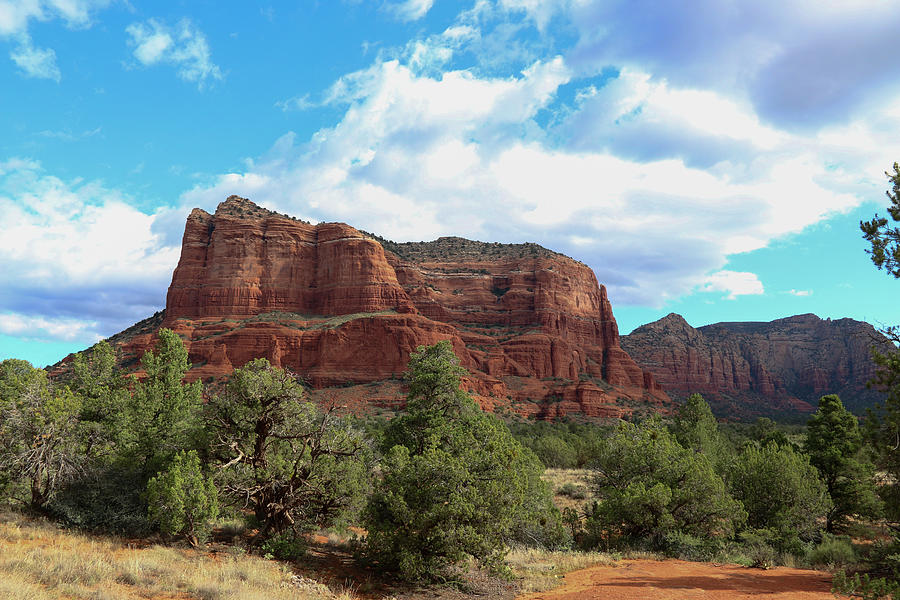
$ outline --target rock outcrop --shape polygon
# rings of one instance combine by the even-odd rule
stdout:
[[[892,349],[893,345],[870,324],[851,319],[823,320],[812,314],[799,315],[769,322],[747,322],[719,323],[694,329],[679,315],[673,313],[657,321],[640,327],[621,339],[622,347],[674,397],[685,397],[692,393],[702,393],[721,415],[746,416],[814,411],[822,394],[837,393],[848,408],[860,412],[880,399],[878,392],[866,388],[866,383],[873,378],[875,370],[870,354],[873,345],[884,351]]]
[[[173,276],[161,325],[179,332],[189,350],[193,378],[217,378],[259,356],[302,375],[322,395],[361,406],[374,402],[392,406],[400,396],[400,378],[415,347],[448,339],[470,374],[466,382],[483,406],[546,419],[574,413],[597,418],[622,416],[637,407],[658,409],[669,400],[650,374],[642,370],[619,345],[618,329],[604,288],[586,265],[533,244],[491,244],[449,237],[426,243],[395,244],[341,223],[311,224],[263,209],[247,200],[232,195],[212,215],[196,208],[187,219],[181,257]],[[121,336],[120,345],[128,360],[135,360],[153,343],[153,333],[137,327],[133,336]]]

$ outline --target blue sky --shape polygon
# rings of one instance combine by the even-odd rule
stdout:
[[[342,221],[400,242],[449,235],[504,242],[537,242],[586,262],[608,288],[622,333],[675,310],[696,326],[724,320],[767,320],[807,312],[830,318],[850,317],[886,325],[900,322],[899,283],[876,271],[865,255],[857,223],[885,210],[886,169],[900,157],[900,4],[883,0],[722,2],[660,3],[647,0],[349,0],[255,3],[234,1],[0,0],[0,358],[19,357],[43,366],[162,309],[187,214],[195,206],[210,210],[232,193],[311,221]]]

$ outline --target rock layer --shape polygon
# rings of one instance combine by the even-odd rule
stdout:
[[[365,403],[365,386],[378,385],[380,402],[388,404],[414,348],[448,338],[470,375],[465,382],[485,407],[512,410],[528,416],[551,418],[575,413],[590,417],[620,417],[638,406],[660,408],[669,398],[620,346],[617,326],[604,288],[586,265],[533,244],[492,244],[445,237],[434,242],[397,244],[339,223],[311,224],[263,209],[234,195],[218,206],[214,216],[196,208],[187,219],[181,257],[170,287],[162,325],[180,333],[189,351],[193,378],[217,378],[259,356],[296,372],[324,394]],[[146,332],[123,341],[121,347],[131,360],[151,346],[154,334]]]
[[[849,409],[860,412],[880,399],[878,392],[866,388],[866,383],[874,377],[875,366],[870,357],[873,345],[884,351],[892,349],[892,344],[869,324],[851,319],[824,320],[812,314],[799,315],[769,322],[747,322],[719,323],[694,329],[679,315],[672,313],[664,318],[636,329],[630,334],[621,338],[622,347],[674,397],[685,397],[692,393],[702,393],[721,414],[743,416],[815,410],[819,396],[837,392]]]

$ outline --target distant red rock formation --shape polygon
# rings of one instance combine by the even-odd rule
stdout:
[[[876,345],[883,351],[893,349],[891,343],[870,324],[850,319],[824,320],[812,314],[799,315],[768,322],[719,323],[698,328],[691,327],[680,315],[672,313],[662,319],[640,327],[621,339],[622,347],[674,397],[684,397],[692,393],[700,393],[718,407],[719,412],[733,416],[746,416],[782,412],[812,412],[823,394],[838,393],[847,407],[859,412],[883,398],[878,391],[867,389],[866,383],[874,377],[875,366],[871,359],[871,346]]]
[[[619,345],[618,329],[604,288],[586,265],[533,244],[491,244],[449,237],[426,243],[395,244],[340,223],[311,224],[262,209],[247,199],[231,196],[212,215],[196,208],[187,219],[180,261],[174,273],[162,324],[182,335],[193,363],[191,378],[217,378],[260,356],[301,375],[322,394],[361,406],[372,402],[390,405],[400,396],[399,380],[415,347],[448,339],[470,374],[466,382],[483,406],[540,418],[578,414],[590,417],[618,417],[638,406],[660,409],[669,399],[649,373],[642,370]],[[130,360],[136,358],[152,345],[154,328],[144,331],[116,338]]]

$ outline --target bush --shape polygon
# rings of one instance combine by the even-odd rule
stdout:
[[[614,544],[633,542],[640,539],[649,541],[651,545],[661,546],[665,535],[676,530],[693,536],[728,537],[744,520],[745,514],[740,504],[729,496],[722,478],[716,474],[706,456],[681,446],[656,417],[637,425],[624,422],[606,443],[596,463],[595,492],[599,500],[587,521],[588,537],[594,539],[606,538]]]
[[[138,469],[119,466],[95,466],[89,469],[79,478],[62,487],[49,506],[50,511],[56,518],[69,525],[82,529],[132,536],[144,536],[151,530],[144,494],[146,484],[142,474]]]
[[[777,537],[772,531],[765,529],[749,529],[740,533],[738,537],[744,548],[744,552],[749,560],[749,566],[760,568],[768,569],[776,565],[777,557],[777,553],[771,541]]]
[[[582,500],[587,498],[587,491],[583,486],[570,482],[562,485],[556,492],[559,495],[565,496],[577,500]]]
[[[292,531],[285,531],[285,532],[269,538],[261,544],[260,549],[263,555],[281,560],[295,560],[301,557],[305,554],[307,547],[305,539],[300,535]]]
[[[848,536],[837,536],[825,534],[821,542],[810,551],[808,557],[809,562],[812,566],[831,568],[852,565],[857,561],[857,554]]]
[[[181,452],[176,455],[168,469],[150,480],[147,486],[148,512],[150,521],[158,525],[165,535],[183,535],[194,544],[205,539],[210,532],[210,524],[218,515],[218,500],[217,491],[211,478],[203,475],[196,451],[190,451],[189,453]]]
[[[421,347],[410,358],[407,414],[394,419],[385,434],[386,454],[382,467],[383,479],[370,500],[365,513],[368,552],[384,569],[391,570],[408,580],[439,580],[445,578],[449,568],[470,555],[488,568],[501,571],[508,543],[517,537],[548,541],[564,535],[558,511],[553,507],[547,486],[540,478],[543,468],[533,453],[518,444],[501,421],[482,412],[460,386],[461,369],[448,341],[428,348]]]
[[[875,578],[865,574],[861,575],[857,573],[850,577],[843,571],[839,571],[834,575],[832,585],[832,593],[861,598],[865,600],[894,599],[900,598],[900,583],[881,577]]]
[[[678,559],[692,561],[713,561],[725,551],[725,541],[721,539],[693,536],[677,531],[666,534],[663,543],[663,549],[667,555]]]
[[[733,468],[731,479],[731,487],[734,497],[742,503],[748,514],[747,523],[751,528],[770,531],[769,539],[779,550],[795,553],[802,553],[802,542],[808,542],[816,538],[831,504],[824,484],[806,456],[795,452],[791,446],[780,446],[772,442],[761,448],[750,444],[740,454]]]

